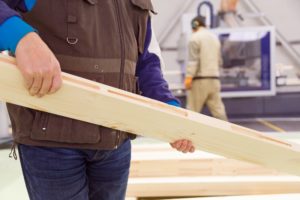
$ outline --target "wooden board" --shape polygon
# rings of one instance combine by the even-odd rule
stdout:
[[[4,101],[76,119],[102,125],[108,127],[154,138],[168,142],[172,142],[179,139],[188,139],[192,140],[198,150],[199,149],[232,158],[259,164],[285,172],[297,175],[300,175],[300,147],[289,142],[268,136],[262,133],[239,126],[190,111],[175,107],[104,85],[83,79],[82,78],[63,73],[63,87],[55,94],[40,98],[30,96],[23,86],[23,79],[15,65],[15,61],[5,56],[0,56],[0,98]]]
[[[154,200],[298,200],[300,199],[300,194],[282,194],[280,195],[259,195],[241,196],[236,196],[218,197],[211,197],[203,198],[205,197],[193,198],[188,198],[170,199],[163,199],[159,198]],[[151,199],[153,200],[155,199]]]
[[[140,141],[134,141],[132,149],[132,157],[128,190],[128,195],[135,196],[142,200],[149,198],[162,199],[157,197],[173,197],[178,196],[182,197],[193,196],[211,196],[234,195],[274,194],[283,193],[300,192],[299,184],[300,178],[287,176],[282,174],[278,174],[275,170],[271,170],[260,166],[247,163],[226,158],[205,152],[197,151],[193,154],[183,154],[172,150],[168,144],[138,144]]]
[[[184,197],[207,196],[221,196],[244,195],[276,194],[296,193],[300,193],[300,178],[291,176],[244,176],[230,177],[232,176],[224,177],[212,177],[172,177],[163,178],[165,177],[155,178],[133,178],[129,179],[127,192],[127,196],[133,196],[138,198],[145,197],[149,198],[162,197]]]
[[[298,200],[300,199],[300,194],[286,194],[282,195],[258,195],[242,196],[216,197],[211,197],[203,198],[205,197],[197,198],[188,198],[170,199],[163,199],[159,198],[154,200]],[[153,200],[155,199],[151,199]]]
[[[232,159],[227,159],[223,157],[201,151],[197,151],[192,154],[183,154],[172,149],[169,144],[149,145],[140,145],[132,144],[132,157],[130,171],[130,178],[166,177],[180,177],[221,176],[237,176],[280,175],[277,171],[260,166]]]

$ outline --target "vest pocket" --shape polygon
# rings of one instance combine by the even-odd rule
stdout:
[[[99,126],[92,124],[63,117],[44,112],[36,111],[36,113],[32,129],[31,135],[31,139],[45,141],[49,141],[65,143],[82,144],[92,144],[99,143],[101,139],[101,134]]]
[[[11,104],[7,103],[7,107],[11,121],[14,135],[16,132],[20,137],[24,136],[26,137],[31,130],[32,125],[34,120],[34,110],[27,108]]]

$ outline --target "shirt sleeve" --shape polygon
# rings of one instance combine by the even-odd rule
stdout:
[[[35,0],[16,0],[6,1],[0,0],[0,36],[1,34],[0,41],[0,51],[8,50],[14,54],[18,43],[24,36],[30,32],[36,31],[32,28],[32,27],[22,20],[19,14],[16,10],[19,10],[24,12],[29,11],[32,9],[35,3]]]
[[[198,43],[194,40],[190,40],[188,47],[189,51],[189,57],[188,64],[186,72],[186,76],[188,77],[192,77],[196,76],[197,70],[199,64],[200,58],[200,48]]]
[[[219,54],[219,67],[222,68],[224,63],[223,64],[222,52],[220,49]]]
[[[13,16],[19,16],[19,14],[16,10],[12,9],[16,6],[16,2],[12,3],[14,2],[8,1],[9,3],[4,2],[4,0],[0,0],[0,23],[1,25],[4,21]]]
[[[143,53],[139,55],[138,63],[137,64],[136,75],[138,78],[139,87],[141,91],[143,96],[174,105],[175,104],[180,105],[179,100],[174,97],[169,89],[168,85],[162,74],[162,67],[163,63],[159,46],[154,33],[151,26],[151,20],[149,17],[147,28],[147,32],[145,40],[145,48]]]

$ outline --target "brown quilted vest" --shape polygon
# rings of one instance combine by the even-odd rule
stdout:
[[[55,54],[60,62],[62,71],[115,87],[117,87],[133,93],[137,92],[136,84],[137,80],[135,76],[136,65],[139,53],[143,52],[147,26],[147,21],[149,17],[149,11],[153,10],[151,0],[39,0],[33,10],[24,16],[24,19],[36,29],[41,37]],[[18,143],[40,146],[65,147],[108,150],[116,148],[126,139],[130,136],[129,134],[88,123],[9,104],[8,109],[12,123],[14,139]]]

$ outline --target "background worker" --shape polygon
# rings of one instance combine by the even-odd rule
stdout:
[[[189,61],[188,63],[185,81],[185,87],[187,90],[187,108],[196,112],[201,112],[204,105],[207,105],[213,117],[223,120],[227,120],[225,108],[220,95],[221,88],[221,84],[219,78],[220,75],[219,68],[222,62],[221,55],[220,43],[216,35],[211,32],[205,28],[205,18],[198,16],[192,20],[192,26],[193,32],[191,38],[189,42]]]
[[[152,36],[150,13],[153,9],[150,0],[137,1],[125,0],[68,0],[64,1],[42,0],[0,0],[0,50],[8,50],[16,56],[17,66],[23,76],[28,90],[31,95],[39,97],[57,92],[62,85],[61,70],[67,72],[131,92],[137,93],[137,80],[143,95],[175,106],[179,106],[178,100],[171,94],[161,72],[161,61],[158,56],[160,52],[152,52],[149,46],[156,42]],[[12,124],[14,140],[18,143],[21,164],[30,200],[121,200],[125,198],[131,155],[131,134],[43,112],[9,104],[8,109]],[[193,152],[194,148],[192,142],[185,140],[178,140],[170,145],[181,152]],[[32,11],[24,16],[24,22],[17,11]]]

